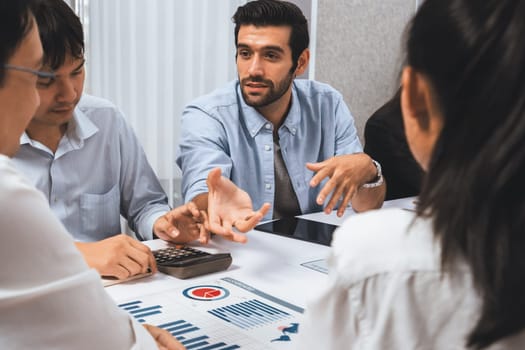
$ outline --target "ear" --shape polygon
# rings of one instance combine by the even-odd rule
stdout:
[[[402,78],[401,106],[407,141],[414,156],[423,169],[427,170],[435,144],[440,134],[443,127],[443,118],[438,107],[435,103],[432,87],[429,80],[422,74],[410,67],[406,67],[403,71]]]
[[[295,71],[295,76],[299,76],[304,73],[308,66],[310,57],[310,52],[308,48],[306,48],[301,54],[298,59],[298,64]]]
[[[402,88],[401,95],[401,106],[404,118],[405,126],[408,126],[412,123],[417,123],[420,128],[424,130],[428,129],[429,123],[429,109],[431,105],[429,87],[427,82],[422,75],[409,66],[406,66],[403,70],[401,81]]]

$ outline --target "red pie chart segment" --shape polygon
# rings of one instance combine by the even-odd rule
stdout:
[[[193,295],[196,296],[204,298],[213,298],[219,296],[221,293],[221,291],[217,289],[207,288],[201,288],[193,291],[192,292]]]
[[[187,297],[195,300],[206,301],[217,300],[225,298],[229,295],[229,291],[223,287],[210,285],[202,285],[188,288],[183,291],[183,295]]]

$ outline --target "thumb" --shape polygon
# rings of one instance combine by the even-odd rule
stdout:
[[[209,172],[206,183],[207,183],[208,187],[209,191],[210,190],[216,186],[221,176],[221,169],[219,168],[214,168]]]
[[[177,237],[179,233],[178,229],[173,225],[163,216],[156,221],[154,227],[154,231],[156,235],[160,238],[164,239],[168,238],[173,239],[177,238]]]

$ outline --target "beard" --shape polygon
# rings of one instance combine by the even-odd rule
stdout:
[[[289,72],[285,78],[275,84],[270,80],[264,79],[259,76],[249,77],[241,80],[241,90],[243,98],[246,104],[250,106],[255,108],[268,106],[281,98],[286,92],[289,88],[292,82],[294,77],[293,72]],[[249,83],[262,83],[268,87],[268,91],[264,94],[258,95],[249,95],[245,90],[245,86]]]

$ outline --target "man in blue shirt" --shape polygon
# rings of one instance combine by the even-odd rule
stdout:
[[[241,240],[220,226],[221,221],[238,221],[232,215],[224,214],[225,210],[249,217],[249,220],[240,220],[244,230],[251,229],[265,212],[252,212],[251,203],[246,201],[221,203],[221,210],[209,214],[213,225],[203,225],[207,217],[192,203],[170,210],[166,196],[143,151],[132,129],[125,121],[120,111],[109,101],[83,94],[84,75],[84,47],[82,26],[79,19],[63,0],[46,0],[40,1],[34,11],[38,24],[44,52],[44,68],[55,71],[55,78],[37,84],[41,103],[21,139],[21,146],[13,161],[16,167],[28,177],[48,198],[51,209],[77,241],[76,245],[90,266],[97,269],[100,274],[124,278],[155,267],[155,261],[148,247],[127,235],[121,234],[120,214],[127,219],[130,226],[141,240],[153,239],[154,235],[165,240],[183,243],[198,239],[205,244],[209,235],[208,230],[223,234],[231,240]],[[233,191],[227,180],[214,176],[213,182],[218,194],[214,197],[220,200],[224,191]]]
[[[313,81],[294,79],[306,70],[309,60],[307,21],[298,7],[285,1],[262,0],[249,2],[239,8],[233,17],[235,24],[236,59],[239,78],[225,87],[190,103],[183,112],[181,141],[177,163],[183,171],[182,191],[185,199],[194,201],[201,209],[207,206],[206,175],[210,169],[217,167],[238,186],[249,193],[256,207],[268,203],[273,204],[265,219],[297,215],[323,210],[328,214],[338,205],[338,215],[342,215],[350,200],[354,210],[361,211],[382,206],[385,190],[379,164],[363,153],[351,115],[340,94],[330,86]]]

